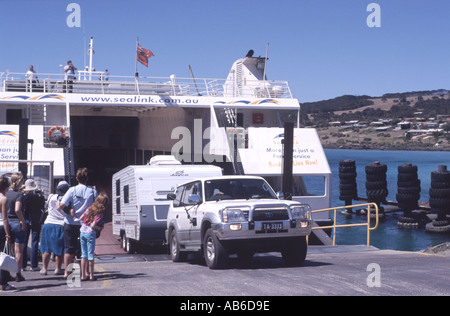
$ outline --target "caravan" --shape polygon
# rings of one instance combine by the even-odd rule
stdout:
[[[113,234],[120,237],[124,250],[129,253],[133,253],[139,243],[153,245],[163,244],[165,240],[165,234],[167,214],[170,203],[166,194],[173,193],[177,186],[187,181],[201,177],[222,176],[222,169],[216,166],[194,165],[183,165],[172,156],[155,156],[150,161],[149,165],[129,166],[114,174],[112,179],[113,211]]]

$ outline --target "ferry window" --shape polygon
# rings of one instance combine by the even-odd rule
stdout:
[[[22,118],[22,110],[20,109],[7,109],[6,112],[6,124],[20,124],[20,122]]]
[[[125,204],[129,203],[129,185],[127,185],[123,187],[124,201]]]

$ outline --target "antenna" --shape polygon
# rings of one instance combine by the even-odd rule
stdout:
[[[267,65],[268,55],[269,47],[270,43],[267,43],[266,52],[265,63],[264,68],[263,79],[265,82],[266,78],[266,71]]]
[[[189,70],[193,80],[194,84],[197,94],[197,96],[201,96],[201,95],[198,90],[196,83],[195,78],[190,65],[189,66]]]
[[[89,80],[92,80],[93,61],[93,56],[94,52],[93,45],[93,37],[91,37],[89,45],[88,55],[90,56],[89,61]]]

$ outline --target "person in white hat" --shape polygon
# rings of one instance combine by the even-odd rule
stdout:
[[[41,229],[41,219],[45,204],[45,198],[37,191],[38,185],[34,179],[27,179],[22,190],[24,194],[22,202],[23,206],[24,216],[27,223],[27,228],[25,245],[27,244],[31,233],[32,242],[31,243],[30,264],[30,271],[39,271],[38,262],[38,251]],[[23,252],[22,270],[25,271],[27,266],[28,256],[27,247],[24,247]]]
[[[66,181],[60,181],[57,187],[56,194],[49,195],[47,202],[47,217],[42,228],[41,239],[39,249],[42,254],[42,258],[43,266],[40,272],[43,275],[47,275],[48,266],[50,261],[51,253],[53,253],[55,257],[56,268],[54,272],[56,275],[60,275],[64,272],[61,268],[64,258],[64,220],[67,214],[62,210],[58,210],[58,206],[65,193],[67,192],[70,186]]]

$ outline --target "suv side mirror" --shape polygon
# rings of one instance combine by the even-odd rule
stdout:
[[[197,194],[190,194],[188,198],[188,203],[191,205],[196,205],[201,204],[202,201],[201,200],[200,196]]]
[[[172,193],[168,193],[170,194],[167,194],[167,198],[168,200],[172,200],[172,201],[176,199],[176,194]]]

